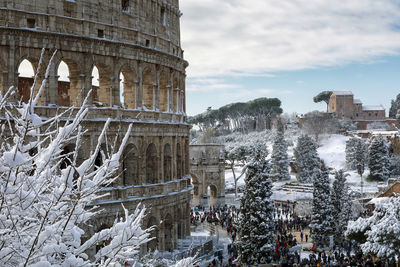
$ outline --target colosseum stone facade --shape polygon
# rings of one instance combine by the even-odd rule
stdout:
[[[176,248],[177,240],[190,234],[189,221],[191,183],[189,173],[189,126],[186,122],[185,105],[185,70],[188,65],[184,59],[180,41],[180,13],[178,0],[112,0],[108,1],[94,0],[32,0],[0,0],[0,84],[3,92],[12,86],[19,89],[10,102],[24,101],[33,77],[19,77],[18,69],[24,60],[28,60],[36,71],[42,48],[46,49],[44,66],[49,62],[52,52],[57,50],[54,63],[50,67],[49,80],[36,112],[45,117],[52,117],[70,107],[79,107],[87,94],[93,89],[92,96],[89,101],[89,112],[84,125],[87,131],[80,154],[83,159],[93,150],[106,119],[111,117],[112,123],[107,135],[112,138],[126,131],[130,123],[135,123],[121,166],[121,174],[112,188],[104,189],[110,192],[110,196],[97,203],[106,210],[93,226],[96,230],[110,225],[115,220],[115,214],[121,210],[121,203],[133,210],[140,201],[150,209],[144,226],[157,225],[156,230],[153,234],[156,238],[145,247],[144,251],[157,248],[162,251],[170,251]],[[68,81],[59,81],[59,66],[62,62],[68,66]],[[98,69],[98,85],[93,84],[94,68]],[[38,70],[39,80],[44,78],[45,67]],[[73,146],[64,148],[70,150]]]

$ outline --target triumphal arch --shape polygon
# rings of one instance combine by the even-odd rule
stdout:
[[[194,188],[193,193],[192,205],[195,206],[199,205],[204,206],[216,206],[225,204],[225,169],[224,146],[216,144],[194,144],[190,146],[190,171]]]
[[[184,59],[180,39],[180,13],[178,0],[33,0],[0,0],[0,86],[3,93],[11,87],[18,88],[17,93],[10,98],[10,102],[26,101],[33,82],[32,76],[22,76],[21,66],[30,66],[35,74],[42,80],[51,55],[57,50],[54,61],[50,68],[49,79],[36,112],[45,117],[52,117],[70,107],[78,108],[90,91],[89,110],[84,126],[87,130],[81,153],[83,159],[93,151],[98,137],[106,119],[111,118],[112,124],[107,133],[113,137],[127,130],[129,124],[133,122],[134,126],[121,165],[121,174],[112,188],[106,188],[111,195],[97,203],[106,210],[93,226],[99,228],[107,226],[114,221],[116,213],[121,210],[121,203],[133,210],[140,201],[150,209],[144,226],[156,225],[155,238],[143,250],[156,249],[169,252],[177,247],[177,240],[190,234],[189,221],[191,183],[189,173],[189,126],[186,122],[185,89],[185,70],[188,64]],[[42,68],[37,70],[42,48],[46,49]],[[66,151],[75,148],[66,146]]]

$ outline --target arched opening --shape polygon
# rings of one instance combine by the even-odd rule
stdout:
[[[177,146],[176,157],[177,173],[177,178],[180,179],[181,179],[183,175],[182,162],[182,155],[181,146],[178,142]]]
[[[172,177],[172,170],[171,166],[172,162],[172,156],[171,147],[169,144],[165,144],[164,149],[164,160],[163,164],[164,176],[164,182],[166,182],[171,181]]]
[[[125,108],[132,109],[136,108],[136,97],[135,82],[136,76],[134,71],[130,68],[126,66],[122,68],[119,77],[120,77],[119,88],[119,93],[121,106]]]
[[[153,184],[158,183],[158,158],[157,151],[155,146],[152,142],[147,148],[146,153],[146,179],[147,183],[149,183]]]
[[[61,61],[59,65],[57,70],[58,82],[58,95],[57,104],[60,106],[70,106],[70,98],[69,94],[70,86],[70,77],[69,79],[70,74],[69,69],[67,65],[64,61]]]
[[[179,90],[178,79],[175,77],[173,81],[173,100],[172,98],[173,106],[173,110],[174,112],[178,112],[179,93]]]
[[[207,197],[208,205],[211,206],[216,206],[217,188],[216,186],[211,184],[207,188]]]
[[[163,224],[164,235],[165,245],[165,250],[171,252],[172,252],[173,248],[174,241],[173,234],[173,225],[172,216],[168,213],[165,217]]]
[[[35,76],[34,69],[32,64],[29,60],[25,59],[20,63],[20,64],[18,68],[19,77],[18,78],[18,100],[19,100],[26,103],[29,101],[30,95],[30,91],[34,81],[34,74]]]
[[[150,218],[147,224],[147,229],[151,228],[149,227],[154,227],[152,231],[151,232],[150,238],[154,238],[152,240],[147,243],[147,250],[148,252],[156,250],[158,245],[158,225],[155,217],[150,217]]]
[[[164,112],[168,112],[169,106],[169,93],[168,80],[168,76],[163,72],[160,77],[160,83],[159,81],[160,91],[160,111]]]
[[[154,110],[154,85],[153,76],[150,70],[145,70],[143,73],[142,79],[143,99],[143,105],[146,109],[153,110]]]
[[[94,65],[91,75],[92,77],[91,82],[92,96],[92,100],[94,104],[95,105],[99,105],[99,99],[98,95],[99,87],[99,72],[97,67],[95,66]]]
[[[139,184],[139,157],[138,150],[135,145],[131,144],[130,144],[124,149],[123,166],[123,181],[124,185],[135,185]]]

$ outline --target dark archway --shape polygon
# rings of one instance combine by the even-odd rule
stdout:
[[[146,182],[149,183],[154,184],[159,182],[158,175],[158,156],[156,148],[156,146],[152,143],[148,145],[146,152]]]
[[[164,174],[164,182],[167,182],[172,180],[172,156],[171,147],[169,144],[165,144],[164,147],[164,160],[163,164]]]
[[[172,216],[168,213],[165,217],[163,224],[164,235],[165,245],[165,250],[168,251],[172,252],[173,248],[174,240],[173,233],[173,229]]]
[[[139,184],[139,157],[138,150],[134,144],[130,144],[125,147],[124,151],[123,162],[122,161],[123,167],[123,181],[124,185],[135,185]]]

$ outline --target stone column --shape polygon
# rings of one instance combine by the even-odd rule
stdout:
[[[2,85],[1,83],[2,90],[1,94],[4,96],[7,91],[8,91],[9,87],[8,81],[9,71],[5,70],[3,70],[1,74],[2,76]],[[14,97],[16,96],[11,96]]]
[[[153,106],[151,110],[155,110],[159,109],[159,106],[157,102],[158,98],[157,94],[159,90],[158,91],[159,85],[156,83],[154,83],[153,86]]]
[[[172,87],[173,86],[169,85],[167,87],[167,112],[170,112],[171,111],[172,103]]]
[[[136,109],[141,106],[140,102],[139,101],[139,94],[140,84],[138,80],[135,80],[134,83],[134,99],[133,108]]]
[[[52,69],[50,72],[48,79],[48,84],[46,87],[46,92],[42,92],[47,96],[46,99],[46,104],[52,104],[56,105],[59,104],[58,101],[58,80],[59,76],[55,75],[54,71],[54,67],[52,67]]]

